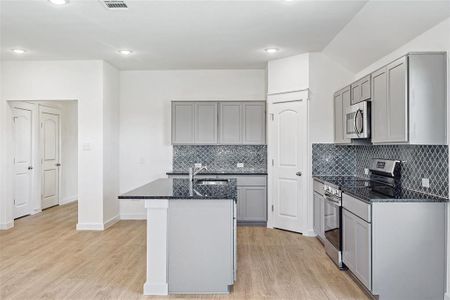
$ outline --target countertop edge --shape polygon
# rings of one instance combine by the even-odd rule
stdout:
[[[197,175],[197,176],[210,175],[222,175],[226,176],[230,175],[237,176],[266,176],[269,174],[266,172],[219,172],[202,172],[198,174]],[[189,173],[187,172],[166,172],[166,175],[189,175]]]

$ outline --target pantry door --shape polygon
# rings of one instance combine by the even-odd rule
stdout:
[[[272,199],[273,227],[298,232],[302,232],[303,216],[304,215],[303,208],[306,200],[305,191],[307,184],[306,176],[307,134],[307,104],[305,100],[276,103],[272,105],[271,114],[269,118],[272,136],[271,141],[271,157],[272,185]]]
[[[60,165],[60,114],[57,109],[40,106],[40,111],[41,132],[40,137],[41,143],[42,183],[42,209],[48,208],[59,204],[59,197]]]

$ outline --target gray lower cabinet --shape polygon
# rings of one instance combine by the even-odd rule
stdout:
[[[194,140],[195,144],[217,144],[218,139],[217,138],[217,102],[196,102],[195,105],[195,129]]]
[[[250,186],[239,186],[238,189],[238,208],[237,206],[238,215],[237,219],[239,223],[246,222],[266,222],[267,218],[267,206],[266,191],[266,187]]]
[[[318,193],[314,192],[313,199],[314,203],[313,204],[314,215],[313,222],[313,228],[316,235],[322,240],[324,240],[325,236],[324,235],[324,200],[323,196]]]
[[[371,291],[371,273],[372,275],[371,266],[371,224],[367,222],[345,209],[344,208],[342,213],[343,231],[343,262],[361,282]]]

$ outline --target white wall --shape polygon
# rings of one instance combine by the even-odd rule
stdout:
[[[119,107],[120,85],[120,78],[119,71],[106,62],[103,65],[103,220],[108,226],[119,219],[119,202],[118,198],[119,190]]]
[[[172,164],[172,148],[170,144],[170,116],[170,100],[266,100],[266,76],[264,70],[184,70],[182,71],[121,71],[120,105],[120,193],[125,192],[160,177],[164,177],[166,172],[171,170]],[[143,204],[135,201],[120,201],[121,218],[142,218],[144,213]]]
[[[309,88],[309,53],[306,53],[290,57],[274,60],[268,62],[268,71],[267,76],[268,80],[267,87],[268,94],[274,94],[284,92],[288,92],[297,91]]]
[[[79,189],[78,194],[79,202],[78,225],[86,229],[92,226],[99,226],[103,223],[102,188],[103,184],[102,177],[103,173],[102,122],[102,61],[5,61],[2,67],[2,91],[0,104],[6,115],[1,125],[1,129],[6,131],[5,137],[10,139],[12,135],[8,120],[11,120],[10,111],[7,106],[7,100],[78,100],[79,123],[78,128],[79,145],[78,154],[78,177]],[[2,160],[2,164],[7,164],[6,178],[9,179],[6,185],[6,197],[1,198],[2,206],[9,207],[12,203],[12,165],[7,157]],[[8,207],[1,215],[2,219],[0,223],[5,224],[12,221],[12,213]],[[3,150],[11,154],[11,149],[3,144]]]
[[[77,101],[61,101],[59,106],[61,110],[61,165],[62,163],[61,172],[61,183],[60,204],[63,204],[78,200],[78,108]]]

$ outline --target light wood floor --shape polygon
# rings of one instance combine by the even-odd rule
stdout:
[[[145,221],[121,221],[104,232],[80,232],[75,230],[77,211],[76,203],[64,206],[52,208],[36,215],[17,220],[13,229],[0,232],[0,299],[132,299],[157,298],[142,296],[142,288],[145,281],[145,242]],[[239,227],[238,232],[238,280],[231,295],[173,296],[169,298],[271,299],[368,299],[347,274],[338,270],[328,258],[319,242],[314,238],[307,238],[299,234],[257,227]]]

